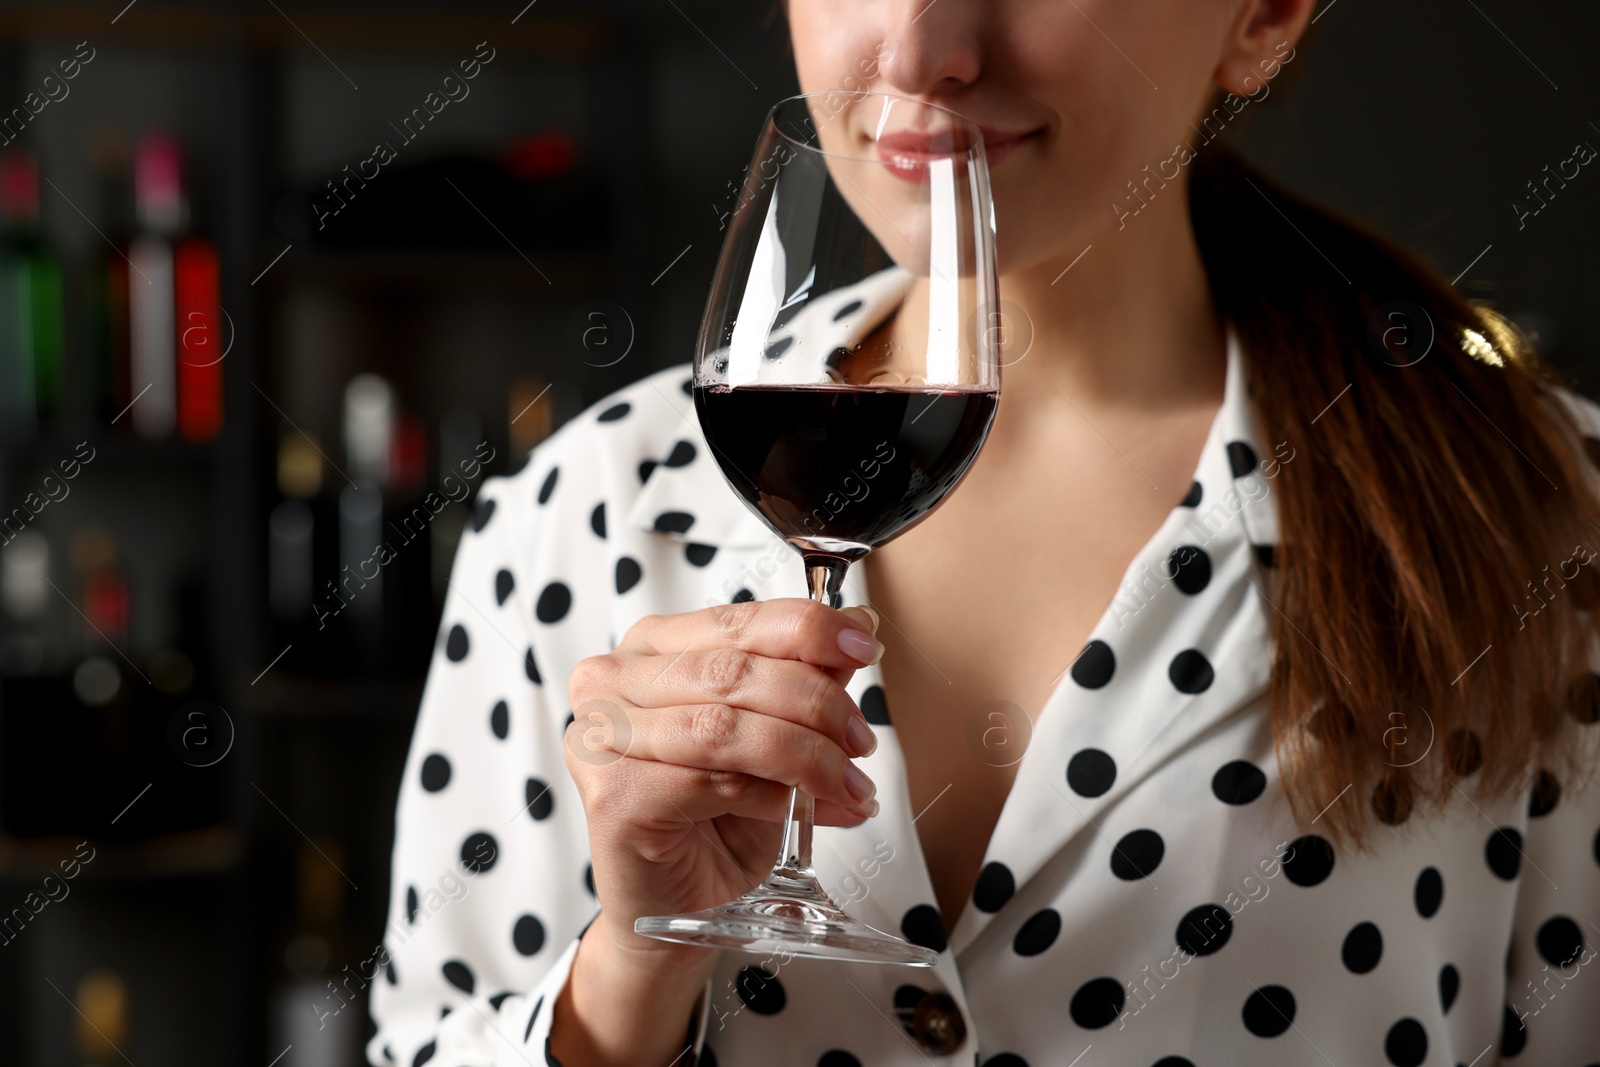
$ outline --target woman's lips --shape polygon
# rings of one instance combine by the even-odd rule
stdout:
[[[967,139],[958,131],[927,133],[912,131],[897,131],[880,135],[875,145],[879,158],[894,176],[913,182],[926,182],[928,167],[932,161],[964,154],[970,146]],[[991,169],[1037,135],[1038,131],[999,131],[981,127],[987,163]]]

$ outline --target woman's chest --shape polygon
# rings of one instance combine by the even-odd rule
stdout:
[[[1521,823],[1513,804],[1479,813],[1466,804],[1427,825],[1387,829],[1371,851],[1361,854],[1294,826],[1279,788],[1264,705],[1255,704],[1150,773],[1030,873],[1003,847],[989,855],[972,906],[935,969],[878,968],[798,959],[761,960],[730,954],[718,970],[709,1041],[719,1064],[793,1065],[967,1063],[1018,1065],[1067,1064],[1086,1051],[1099,1062],[1149,1065],[1179,1055],[1191,1062],[1254,1065],[1324,1062],[1313,1047],[1336,1063],[1383,1063],[1391,1032],[1398,1048],[1423,1033],[1430,1063],[1468,1062],[1499,1036],[1517,886],[1486,865],[1483,850],[1493,822]],[[918,883],[897,853],[850,903],[863,918],[889,930],[917,899]],[[959,1050],[943,1052],[925,1043],[916,1015],[943,996],[965,1037]],[[846,833],[825,829],[817,857],[825,884],[838,885],[840,861],[858,851]],[[1063,787],[1060,810],[1089,804]]]

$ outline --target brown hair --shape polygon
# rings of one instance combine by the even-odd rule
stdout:
[[[1600,457],[1600,441],[1584,435],[1555,393],[1568,384],[1534,356],[1525,338],[1500,316],[1467,302],[1425,264],[1365,229],[1284,190],[1220,145],[1203,148],[1191,166],[1190,201],[1194,230],[1216,302],[1239,336],[1252,401],[1264,443],[1290,442],[1297,456],[1274,483],[1280,534],[1265,586],[1276,647],[1270,694],[1275,749],[1292,812],[1302,824],[1320,811],[1319,832],[1362,845],[1378,821],[1392,825],[1452,801],[1459,786],[1477,804],[1514,795],[1536,774],[1536,807],[1585,772],[1567,731],[1600,720],[1600,679],[1588,669],[1594,626],[1586,610],[1600,601],[1589,545],[1600,545],[1600,508],[1585,457]]]

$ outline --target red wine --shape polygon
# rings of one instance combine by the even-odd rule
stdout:
[[[974,459],[990,428],[998,403],[998,391],[931,391],[917,388],[872,390],[837,386],[718,386],[693,388],[696,409],[713,455],[729,481],[766,523],[802,552],[855,560],[919,522],[955,487]]]

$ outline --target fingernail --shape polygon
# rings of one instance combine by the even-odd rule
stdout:
[[[853,714],[848,722],[846,734],[854,755],[858,757],[869,755],[877,746],[876,734],[862,717]]]
[[[868,776],[853,764],[848,764],[844,776],[844,780],[847,790],[854,799],[859,802],[864,802],[875,793],[875,785]]]
[[[868,665],[877,663],[883,654],[884,646],[873,636],[859,629],[847,628],[840,631],[837,638],[837,645],[844,653]]]
[[[853,809],[858,813],[863,815],[868,818],[876,817],[880,809],[879,802],[875,799],[870,799]]]

